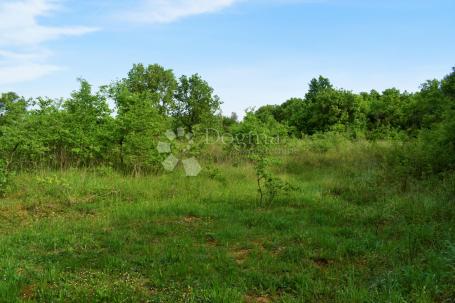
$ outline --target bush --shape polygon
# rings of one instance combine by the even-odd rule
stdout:
[[[262,155],[256,155],[253,159],[255,162],[255,167],[257,183],[259,198],[259,202],[262,206],[264,202],[271,204],[278,195],[283,193],[285,194],[289,192],[294,189],[290,184],[284,181],[273,173],[270,168],[270,167],[272,161]]]

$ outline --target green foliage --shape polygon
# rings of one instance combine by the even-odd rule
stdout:
[[[293,98],[279,106],[267,105],[260,108],[255,112],[256,118],[263,122],[272,119],[287,127],[289,134],[299,137],[318,134],[312,138],[312,146],[323,153],[330,146],[324,146],[329,143],[326,139],[319,140],[317,135],[334,132],[344,134],[351,138],[365,137],[372,140],[391,139],[407,143],[399,145],[388,157],[392,170],[401,171],[398,175],[405,177],[408,172],[416,176],[421,176],[453,170],[455,166],[454,150],[455,140],[454,136],[455,130],[453,119],[455,112],[455,69],[452,73],[441,80],[431,80],[422,84],[420,91],[415,93],[402,92],[394,88],[385,90],[381,93],[374,90],[368,93],[355,94],[349,91],[334,88],[328,79],[321,76],[311,81],[308,92],[303,99]]]
[[[27,153],[30,142],[30,137],[31,135],[27,129],[28,128],[27,113],[27,107],[29,102],[23,98],[21,98],[14,93],[8,93],[0,95],[0,104],[2,104],[0,112],[0,159],[4,159],[8,163],[12,163],[19,156]]]
[[[288,184],[275,175],[270,168],[270,164],[274,161],[271,152],[273,148],[279,147],[284,148],[285,140],[287,136],[287,129],[275,120],[272,115],[264,115],[258,119],[257,112],[249,111],[243,121],[233,128],[234,139],[231,148],[238,150],[242,154],[246,154],[249,160],[253,162],[255,168],[258,194],[260,204],[271,204],[278,194],[288,192],[291,188]]]
[[[283,121],[282,110],[281,106],[275,105],[266,105],[259,108],[259,109],[255,111],[255,115],[263,122],[267,122],[267,120],[271,117],[277,121],[279,121],[277,122]]]
[[[54,100],[46,98],[39,98],[27,100],[12,93],[1,94],[0,103],[0,158],[4,159],[12,169],[58,168],[108,166],[136,175],[156,171],[161,167],[162,156],[158,152],[156,146],[167,130],[182,125],[195,132],[201,131],[205,127],[221,129],[224,121],[218,115],[221,102],[207,82],[197,75],[189,77],[183,76],[177,81],[172,71],[155,64],[147,66],[136,64],[129,72],[127,77],[102,88],[96,93],[85,79],[80,79],[80,88],[72,93],[70,99]],[[237,122],[233,121],[229,126]]]
[[[318,140],[317,135],[326,133],[341,133],[352,139],[365,137],[374,140],[392,139],[407,142],[403,148],[399,148],[389,157],[404,169],[406,163],[415,175],[438,173],[454,169],[454,132],[453,117],[455,109],[454,71],[441,80],[426,81],[416,93],[402,92],[395,88],[358,94],[334,87],[328,79],[321,76],[311,80],[308,91],[304,98],[293,98],[280,105],[267,105],[248,113],[241,123],[236,116],[224,117],[220,114],[221,101],[214,93],[213,88],[197,74],[176,78],[173,71],[156,64],[151,65],[135,64],[129,72],[127,77],[95,92],[86,80],[80,79],[80,88],[72,93],[70,98],[53,100],[48,98],[25,99],[12,92],[0,96],[0,158],[6,162],[10,171],[41,168],[58,168],[106,166],[136,174],[148,173],[158,171],[163,157],[157,152],[156,147],[166,130],[182,126],[199,136],[204,136],[208,127],[233,138],[231,146],[246,153],[267,155],[273,149],[279,149],[282,143],[290,136],[301,138],[314,134],[312,146],[324,153],[328,141]],[[203,142],[196,142],[195,150],[201,150]]]
[[[455,122],[453,118],[455,114],[455,97],[453,94],[452,87],[455,80],[455,70],[450,75],[446,76],[442,82],[432,81],[423,86],[419,105],[429,110],[422,118],[423,125],[427,128],[422,128],[418,133],[416,139],[397,147],[394,153],[390,154],[390,167],[394,170],[398,170],[406,174],[411,174],[418,177],[422,177],[432,174],[437,174],[455,170]],[[432,96],[427,100],[421,96]]]
[[[421,90],[416,93],[401,92],[394,88],[385,90],[381,93],[374,90],[368,93],[356,94],[346,90],[334,88],[328,79],[321,76],[311,80],[308,91],[304,98],[292,98],[280,105],[266,105],[255,111],[259,119],[264,120],[266,116],[271,116],[277,121],[287,126],[290,134],[299,137],[316,133],[332,131],[348,133],[351,137],[366,136],[371,139],[396,138],[403,135],[417,136],[420,130],[431,128],[442,121],[447,110],[447,104],[451,103],[449,95],[453,93],[453,82],[449,75],[441,81],[436,80],[428,81],[421,86]]]
[[[254,154],[250,157],[254,161],[255,173],[256,171],[257,188],[259,196],[259,202],[261,206],[265,203],[270,205],[279,194],[284,194],[288,193],[293,189],[290,184],[284,181],[273,173],[270,166],[274,162],[263,155]]]
[[[63,128],[71,131],[66,134],[64,145],[69,155],[77,165],[88,166],[93,163],[100,163],[113,147],[109,141],[110,133],[113,121],[106,99],[101,93],[93,94],[91,86],[86,80],[80,79],[80,89],[72,93],[71,98],[65,101],[62,106],[64,110],[62,116],[63,124]]]
[[[443,117],[445,108],[448,101],[447,98],[441,89],[441,82],[437,80],[432,80],[422,84],[421,89],[415,96],[413,104],[408,109],[406,113],[406,120],[407,118],[408,129],[415,131],[423,128],[428,129],[432,127],[436,123],[440,122]]]
[[[119,107],[118,115],[116,121],[115,135],[117,139],[117,145],[115,151],[120,160],[120,164],[123,169],[131,170],[135,173],[140,173],[158,165],[160,157],[156,149],[160,136],[168,129],[170,125],[168,119],[160,114],[157,108],[153,107],[145,100],[135,94],[131,93],[127,90],[124,90],[114,99],[129,104],[126,108]]]
[[[173,116],[175,117],[177,126],[183,126],[192,131],[192,128],[197,125],[201,125],[209,127],[213,124],[215,115],[220,111],[221,102],[218,96],[214,95],[214,91],[205,80],[202,79],[197,73],[189,77],[185,76],[181,76],[178,82],[178,86],[175,95],[175,100],[176,104]]]
[[[324,76],[320,76],[317,78],[318,79],[314,78],[310,81],[308,92],[305,96],[305,100],[311,103],[315,101],[319,94],[323,92],[333,90],[333,86],[328,78],[322,77]]]
[[[327,78],[321,76],[317,79],[313,79],[310,84],[309,90],[304,99],[294,98],[287,101],[279,107],[275,106],[265,106],[259,109],[256,113],[261,120],[264,115],[271,115],[278,121],[291,127],[289,132],[300,137],[302,133],[307,134],[313,134],[317,132],[322,132],[336,130],[341,132],[350,131],[364,128],[365,120],[362,110],[362,100],[359,96],[348,91],[335,89]]]
[[[237,114],[234,112],[233,112],[230,117],[222,116],[220,116],[221,120],[222,129],[220,129],[224,132],[229,132],[231,128],[235,125],[239,123],[239,119]]]
[[[260,119],[255,115],[254,111],[250,110],[246,114],[242,122],[235,125],[231,128],[232,136],[232,147],[242,150],[246,152],[259,153],[267,152],[272,146],[278,146],[284,143],[287,138],[287,127],[279,123],[270,115],[265,116]]]
[[[340,129],[339,125],[343,131],[347,131],[349,127],[353,128],[359,124],[360,115],[359,114],[359,97],[350,92],[339,90],[327,89],[320,92],[313,97],[309,106],[308,111],[309,116],[307,118],[306,132],[310,134],[317,132],[323,132],[335,129],[341,130]]]
[[[4,196],[6,193],[9,183],[9,177],[6,165],[4,161],[0,159],[0,198]]]
[[[301,138],[306,129],[307,115],[308,107],[308,103],[303,99],[297,98],[293,98],[288,100],[280,106],[281,110],[280,118],[277,121],[288,126],[291,134]]]
[[[123,81],[130,93],[138,95],[142,99],[147,99],[150,105],[158,109],[161,114],[168,115],[175,107],[174,93],[177,87],[177,82],[172,70],[167,70],[161,66],[156,64],[145,67],[143,64],[135,64],[128,74],[128,78],[124,79]],[[120,99],[119,102],[118,107],[128,107],[128,104],[122,104]]]
[[[411,95],[405,93],[401,93],[398,89],[386,89],[381,95],[373,91],[371,94],[369,107],[367,115],[367,125],[369,130],[380,129],[386,130],[387,129],[404,129],[405,109],[408,102],[410,102]]]

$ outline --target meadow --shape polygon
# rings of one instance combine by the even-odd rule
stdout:
[[[186,177],[180,165],[175,171],[131,176],[106,167],[20,171],[11,176],[11,186],[0,203],[0,302],[362,302],[455,302],[455,260],[455,174],[422,178],[397,178],[397,173],[389,171],[387,158],[396,144],[390,140],[348,140],[338,136],[315,137],[288,141],[286,150],[272,167],[273,173],[293,186],[291,190],[279,195],[271,202],[259,202],[255,169],[250,160],[230,158],[222,148],[216,146],[200,155],[203,171],[196,177]]]

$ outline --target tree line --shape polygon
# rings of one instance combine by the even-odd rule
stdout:
[[[162,157],[156,150],[157,143],[167,129],[181,127],[195,133],[207,127],[234,133],[257,131],[264,131],[274,135],[279,133],[298,138],[326,132],[340,132],[354,139],[363,138],[374,140],[395,137],[408,142],[399,161],[419,162],[414,167],[417,174],[441,172],[455,168],[455,70],[441,80],[431,80],[424,83],[418,92],[410,93],[393,88],[380,92],[374,91],[359,93],[335,88],[329,80],[321,76],[310,81],[308,92],[304,97],[290,99],[280,105],[269,105],[248,111],[243,121],[238,121],[236,113],[228,117],[222,116],[220,108],[221,102],[211,86],[197,74],[177,78],[173,71],[156,64],[147,66],[136,63],[124,79],[102,86],[96,93],[86,80],[80,79],[80,87],[66,99],[53,99],[41,97],[28,99],[19,96],[14,92],[3,93],[0,98],[0,166],[6,170],[31,169],[42,167],[56,168],[81,167],[104,165],[135,173],[148,172],[159,169]]]
[[[102,87],[96,93],[85,79],[80,79],[80,88],[72,93],[70,98],[57,100],[46,98],[25,99],[12,92],[2,94],[0,101],[0,158],[8,169],[27,169],[40,167],[61,168],[80,166],[107,165],[132,172],[145,172],[155,168],[161,160],[156,150],[156,144],[165,131],[173,127],[181,126],[191,129],[197,126],[209,125],[217,122],[221,102],[207,82],[198,75],[175,77],[173,71],[158,65],[143,66],[141,63],[133,66],[126,78]]]
[[[379,138],[401,132],[414,136],[422,129],[430,129],[436,124],[444,121],[448,110],[453,106],[453,85],[455,74],[453,73],[441,80],[430,80],[421,85],[420,91],[414,93],[402,92],[396,88],[386,89],[381,93],[375,90],[357,94],[347,90],[334,88],[329,79],[321,76],[312,80],[309,85],[309,89],[304,98],[293,98],[280,105],[270,105],[264,106],[255,111],[255,115],[263,121],[267,116],[271,116],[277,121],[288,126],[292,134],[298,136],[320,132],[335,131],[348,131],[353,135],[362,134],[371,139]]]
[[[290,136],[301,137],[318,133],[333,132],[343,133],[353,139],[358,138],[365,138],[369,140],[378,140],[390,138],[395,138],[402,143],[391,156],[394,167],[403,165],[408,167],[407,173],[413,173],[418,176],[443,172],[455,169],[455,67],[452,72],[440,80],[429,80],[422,84],[419,91],[413,93],[403,92],[395,88],[387,89],[381,93],[374,90],[369,92],[355,93],[342,89],[335,88],[328,79],[321,76],[310,81],[308,92],[303,98],[293,98],[280,105],[267,105],[249,113],[244,121],[252,120],[275,129],[279,129],[274,123],[285,126]]]

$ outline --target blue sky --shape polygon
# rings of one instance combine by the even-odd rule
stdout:
[[[83,77],[96,86],[109,83],[125,76],[133,63],[158,63],[175,71],[176,75],[198,73],[210,83],[223,101],[223,111],[227,114],[234,111],[240,113],[247,107],[281,103],[291,97],[304,96],[311,78],[321,74],[330,78],[335,86],[357,91],[380,90],[393,86],[414,92],[425,79],[441,78],[455,66],[455,39],[453,32],[455,25],[455,1],[384,0],[376,1],[362,0],[97,0],[0,0],[0,91],[14,91],[27,97],[36,96],[65,97],[77,87],[76,78]]]

